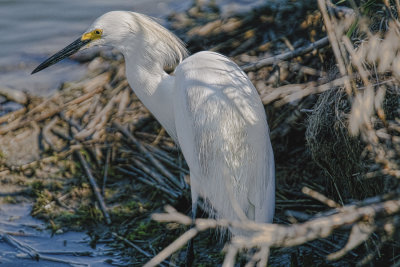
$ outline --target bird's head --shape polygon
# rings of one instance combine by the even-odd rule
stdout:
[[[85,32],[80,38],[82,42],[88,42],[82,46],[86,48],[94,46],[108,46],[115,47],[121,49],[121,47],[125,46],[128,38],[131,40],[137,38],[136,36],[138,31],[139,25],[134,18],[137,16],[145,16],[143,15],[127,11],[112,11],[105,14],[96,19],[93,23]]]
[[[122,52],[128,48],[132,48],[136,51],[142,51],[145,55],[144,50],[152,48],[152,54],[157,59],[164,59],[166,65],[172,65],[176,61],[180,61],[188,54],[182,42],[174,35],[150,18],[144,15],[132,12],[124,11],[113,11],[105,14],[96,19],[92,25],[76,40],[40,64],[32,73],[33,74],[42,70],[81,50],[95,46],[109,46],[117,48]]]
[[[135,33],[135,27],[132,27],[132,12],[120,11],[113,11],[105,14],[98,18],[80,37],[70,44],[41,63],[38,67],[33,70],[32,74],[40,71],[60,61],[65,58],[74,54],[79,51],[95,46],[110,46],[119,48],[118,46],[123,44],[127,36]]]

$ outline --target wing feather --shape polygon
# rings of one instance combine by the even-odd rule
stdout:
[[[246,76],[237,65],[224,56],[211,52],[200,52],[184,60],[178,67],[176,71],[174,106],[175,122],[179,143],[191,171],[191,186],[193,190],[207,201],[216,212],[217,216],[233,220],[241,218],[236,210],[237,205],[251,219],[258,221],[266,222],[272,219],[274,207],[274,165],[272,149],[269,138],[269,132],[264,109],[257,91]]]

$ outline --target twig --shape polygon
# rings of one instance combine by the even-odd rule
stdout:
[[[174,198],[178,198],[179,196],[180,195],[174,192],[175,191],[169,190],[167,189],[162,186],[152,182],[147,179],[141,177],[132,172],[127,170],[120,167],[117,167],[115,168],[124,173],[135,177],[142,182],[150,186],[160,190]]]
[[[149,258],[153,257],[152,256],[151,254],[145,251],[135,244],[127,239],[113,232],[112,231],[112,235],[117,238],[123,241],[127,244],[131,246],[137,250],[137,251],[141,253],[145,256]],[[163,262],[169,266],[170,266],[170,264],[169,262],[164,260]],[[158,265],[162,267],[166,265],[164,265],[160,263],[160,264]]]
[[[75,139],[82,140],[86,138],[97,130],[105,125],[114,105],[116,101],[117,96],[115,96],[109,100],[106,105],[90,122],[85,128],[75,135]]]
[[[178,212],[171,206],[167,205],[165,208],[166,213],[156,213],[152,215],[152,219],[157,221],[160,222],[169,222],[173,221],[184,225],[191,225],[193,224],[193,220],[189,217],[183,214]]]
[[[130,93],[131,89],[129,88],[128,88],[123,91],[123,95],[118,107],[117,115],[115,116],[119,117],[123,116],[124,113],[129,103],[130,99]]]
[[[248,64],[242,67],[243,71],[247,72],[252,71],[254,71],[263,67],[275,64],[281,61],[289,60],[290,59],[310,52],[314,50],[314,49],[318,49],[328,45],[329,41],[328,37],[325,37],[315,42],[305,46],[298,48],[293,51],[288,52],[275,56],[263,59],[254,63]]]
[[[240,225],[233,222],[233,227],[237,226],[241,228],[258,228],[260,232],[253,237],[245,237],[235,238],[235,243],[243,247],[251,247],[264,244],[274,247],[283,247],[294,246],[320,238],[325,238],[332,234],[332,231],[343,226],[354,224],[360,221],[373,219],[382,216],[389,216],[400,212],[400,199],[395,199],[377,203],[361,207],[356,207],[351,205],[346,207],[342,212],[327,216],[320,217],[310,221],[290,226],[270,225],[264,224],[254,225],[256,224]]]
[[[222,267],[232,267],[234,266],[236,254],[238,253],[239,248],[233,245],[232,245],[228,247],[228,251],[225,257]]]
[[[62,106],[58,108],[52,109],[47,112],[31,117],[24,117],[26,118],[20,120],[16,120],[2,127],[0,127],[0,135],[26,126],[30,124],[34,121],[39,122],[48,118],[56,114],[62,110]]]
[[[59,113],[67,106],[78,104],[90,98],[96,94],[100,93],[104,88],[104,86],[100,86],[95,89],[82,96],[61,105],[57,105],[57,107],[50,109],[44,113],[34,115],[33,111],[36,108],[34,108],[29,112],[30,116],[26,115],[23,119],[14,121],[11,123],[0,128],[0,135],[24,127],[28,125],[33,121],[39,122],[51,117],[54,115]],[[44,101],[40,106],[43,104],[52,101]]]
[[[345,88],[348,95],[351,95],[351,87],[349,79],[346,75],[347,75],[345,64],[342,56],[340,48],[338,43],[338,39],[335,32],[333,28],[332,22],[328,14],[326,4],[326,0],[318,0],[318,4],[322,14],[324,21],[324,23],[328,33],[329,42],[330,42],[339,68],[340,74],[345,77],[347,77],[344,81]]]
[[[161,141],[163,134],[164,136],[165,131],[164,127],[163,129],[162,127],[161,129],[154,141],[150,144],[153,146],[159,145],[157,144]]]
[[[192,239],[198,234],[199,230],[195,228],[191,228],[191,229],[187,231],[183,234],[181,236],[160,252],[157,255],[144,265],[144,267],[149,267],[156,266],[159,264],[179,249],[186,243],[190,240]]]
[[[172,173],[169,172],[155,157],[138,141],[136,139],[129,131],[119,124],[115,122],[113,122],[113,126],[115,127],[122,133],[133,143],[136,145],[140,152],[142,152],[156,168],[172,182],[179,188],[182,189],[182,185],[181,184]]]
[[[57,262],[67,264],[73,266],[77,265],[84,266],[90,266],[89,264],[77,262],[67,260],[59,259],[52,257],[51,257],[40,255],[40,258],[37,260],[44,260],[52,262]],[[27,256],[19,254],[17,257],[24,258],[28,258]]]
[[[105,203],[101,195],[101,192],[93,176],[89,166],[87,162],[84,158],[80,151],[75,151],[75,153],[80,161],[86,173],[93,190],[95,194],[97,200],[98,200],[100,208],[106,220],[106,224],[111,224],[111,220],[107,211]]]
[[[58,153],[57,156],[51,156],[34,161],[23,165],[17,166],[8,166],[9,170],[14,171],[23,171],[29,168],[36,168],[37,165],[41,163],[47,163],[56,161],[58,159],[67,157],[73,151],[77,149],[79,149],[81,148],[80,144],[79,146],[75,145],[77,146],[72,146],[71,145],[70,150]],[[3,171],[6,172],[3,174],[8,174],[7,171],[8,170]],[[2,174],[3,170],[2,172],[1,171],[0,174]]]
[[[341,248],[340,246],[336,244],[325,239],[320,239],[317,241],[322,242],[335,248],[336,249],[340,250]],[[355,257],[358,257],[359,255],[352,251],[348,251],[347,253],[350,254]]]
[[[94,254],[93,252],[89,251],[37,251],[42,254],[57,255],[75,256],[93,256]]]
[[[341,206],[336,202],[331,199],[330,199],[318,192],[309,188],[309,187],[304,186],[302,189],[302,192],[307,195],[311,197],[332,208],[340,208]]]
[[[103,91],[105,87],[106,86],[103,86],[110,77],[110,74],[105,72],[104,81],[102,79],[101,83],[98,84],[91,90],[87,93],[65,104],[67,105],[64,106],[68,106],[81,103],[99,93]]]
[[[342,251],[347,251],[359,244],[357,240],[361,237],[364,241],[372,233],[374,228],[368,226],[368,222],[396,214],[400,212],[400,199],[382,201],[385,197],[375,197],[367,199],[358,206],[352,205],[345,206],[338,212],[334,214],[326,213],[315,219],[303,223],[299,223],[288,226],[273,224],[256,223],[251,221],[243,222],[236,221],[230,222],[225,220],[205,219],[196,219],[195,224],[196,228],[191,228],[201,231],[212,228],[221,227],[229,227],[254,233],[245,236],[241,235],[233,237],[232,241],[225,259],[224,266],[234,266],[230,263],[229,256],[229,251],[237,253],[238,248],[267,247],[289,247],[303,244],[306,242],[330,236],[334,230],[343,227],[353,226],[348,243]],[[153,219],[160,221],[164,221],[175,222],[188,225],[191,220],[188,216],[177,212],[173,209],[167,209],[165,214],[153,214]],[[169,247],[161,252],[163,256],[156,256],[156,258],[165,258],[169,256],[166,252],[173,253],[177,248],[171,245],[173,249]],[[188,231],[182,237],[179,244],[183,245],[183,240],[188,242]],[[368,230],[365,231],[356,230],[361,227]],[[343,255],[341,251],[333,255]],[[190,234],[195,236],[194,231]]]
[[[276,107],[280,107],[288,103],[293,102],[297,100],[299,100],[309,95],[320,93],[324,92],[337,86],[340,86],[344,84],[349,78],[345,76],[329,82],[318,86],[312,85],[314,83],[311,83],[306,87],[291,94],[285,96],[281,99],[280,100],[275,102],[274,105]],[[270,98],[268,98],[268,101],[270,101]]]
[[[103,178],[102,189],[102,194],[104,197],[105,193],[105,189],[107,181],[108,172],[109,164],[111,156],[111,153],[112,147],[108,147],[107,149],[105,162]]]
[[[185,174],[189,174],[189,171],[186,169],[179,166],[167,155],[165,155],[165,152],[155,147],[148,145],[146,145],[146,149],[147,147],[152,153],[153,151],[154,156],[166,164],[184,173]]]
[[[266,267],[268,262],[268,260],[270,253],[270,248],[268,246],[264,246],[262,247],[261,247],[259,252],[257,253],[260,260],[257,265],[257,267]]]
[[[14,119],[19,117],[20,115],[25,113],[28,110],[25,107],[24,108],[8,113],[3,116],[0,117],[0,124],[14,120]]]
[[[57,150],[52,140],[51,139],[50,132],[53,126],[56,125],[59,119],[58,117],[54,117],[43,129],[42,134],[43,132],[43,137],[47,144],[55,151],[57,151]]]
[[[65,113],[64,112],[60,112],[60,118],[61,118],[65,121],[71,126],[75,128],[76,130],[81,131],[82,129],[82,128],[76,121],[71,118],[66,117]]]
[[[312,216],[306,213],[298,211],[292,210],[290,210],[286,209],[284,213],[286,216],[294,218],[297,220],[306,221],[310,219],[311,219]]]
[[[57,252],[40,252],[33,248],[27,244],[14,238],[8,234],[3,232],[0,232],[0,236],[9,244],[15,247],[26,254],[21,255],[20,253],[18,256],[24,258],[30,258],[38,261],[40,260],[44,260],[54,262],[58,262],[67,264],[72,265],[79,265],[88,266],[88,264],[76,262],[60,259],[55,258],[42,255],[41,253],[51,254],[55,254]],[[74,255],[85,256],[89,254],[86,251],[85,253],[79,252],[60,252],[56,254],[70,255],[68,254]]]
[[[157,134],[153,134],[145,132],[135,131],[135,136],[142,137],[149,139],[156,139],[158,135]],[[165,136],[161,136],[161,141],[167,142],[172,144],[173,142],[172,138]]]
[[[149,168],[143,163],[137,159],[133,158],[132,159],[132,160],[136,166],[140,168],[142,170],[147,174],[155,179],[158,183],[162,185],[166,185],[166,184],[163,180],[163,176],[162,176],[156,172]]]
[[[19,241],[6,233],[2,232],[0,232],[1,237],[9,244],[13,246],[19,250],[29,255],[30,257],[31,258],[37,260],[40,258],[40,254],[33,248],[26,244],[20,241]]]
[[[0,85],[0,95],[4,96],[7,99],[14,102],[24,105],[28,102],[28,98],[26,94],[23,92],[18,90],[10,89],[12,88],[2,87]]]

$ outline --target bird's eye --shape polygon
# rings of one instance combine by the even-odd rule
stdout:
[[[95,34],[99,34],[98,35],[101,33],[99,32],[101,31],[97,30],[96,29]]]

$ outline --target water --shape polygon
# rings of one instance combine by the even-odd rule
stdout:
[[[118,261],[118,259],[113,259],[112,253],[109,253],[109,249],[104,245],[99,245],[94,249],[89,246],[90,239],[86,234],[72,231],[61,234],[56,234],[52,236],[49,230],[45,230],[46,226],[41,221],[34,219],[30,216],[31,205],[23,204],[16,205],[14,204],[4,204],[0,206],[0,232],[10,233],[11,238],[23,246],[28,246],[39,252],[41,256],[48,257],[63,261],[80,263],[74,266],[89,266],[106,267],[112,265],[105,263],[110,260]],[[4,239],[0,238],[0,265],[5,267],[10,266],[18,266],[57,267],[72,266],[69,264],[42,259],[37,261],[29,257],[23,250],[12,244]],[[67,252],[75,252],[77,255],[65,254]]]
[[[67,59],[44,71],[31,76],[30,72],[40,63],[50,55],[59,50],[80,36],[87,27],[99,16],[111,10],[128,10],[143,13],[158,18],[162,21],[164,17],[174,11],[183,11],[191,5],[192,1],[172,0],[78,0],[59,1],[51,0],[0,0],[0,86],[26,91],[36,95],[48,95],[55,91],[60,84],[65,81],[77,80],[85,74],[85,67]],[[224,17],[233,12],[244,12],[266,2],[263,0],[214,0],[220,7]],[[277,0],[268,0],[273,2]]]
[[[99,16],[111,10],[129,10],[144,13],[162,19],[173,11],[178,11],[186,9],[192,1],[170,0],[133,0],[129,1],[123,0],[70,0],[66,1],[42,0],[0,0],[0,85],[30,92],[39,95],[45,95],[55,90],[61,82],[79,79],[85,72],[85,67],[68,60],[61,62],[43,72],[32,76],[30,73],[38,64],[49,56],[74,40]]]

